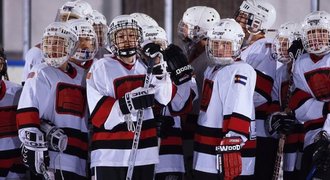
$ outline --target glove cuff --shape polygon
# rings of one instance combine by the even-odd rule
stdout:
[[[130,113],[130,112],[127,106],[125,98],[125,95],[118,100],[120,109],[123,114],[125,115]]]

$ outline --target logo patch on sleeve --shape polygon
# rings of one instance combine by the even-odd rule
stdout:
[[[246,85],[247,79],[247,77],[242,75],[236,74],[234,80],[235,83],[239,83],[245,85]]]

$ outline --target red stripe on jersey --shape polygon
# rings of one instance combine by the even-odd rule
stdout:
[[[16,121],[18,129],[22,128],[26,126],[34,126],[38,127],[40,126],[39,111],[37,108],[23,108],[25,109],[21,109],[17,110],[16,119]]]
[[[135,133],[127,131],[123,131],[121,132],[117,132],[113,133],[107,132],[94,132],[93,136],[92,141],[105,140],[129,140],[133,139]],[[140,139],[145,139],[153,137],[157,136],[156,135],[156,130],[155,128],[151,128],[153,129],[143,130],[141,132]]]
[[[256,69],[257,75],[256,84],[256,88],[255,88],[257,92],[258,92],[263,96],[269,101],[271,100],[271,93],[273,85],[273,79],[269,76],[268,76],[257,70]]]
[[[0,123],[0,137],[6,137],[17,136],[16,116],[16,112],[17,106],[9,106],[7,107],[0,107],[0,118],[1,116]]]
[[[7,169],[11,167],[12,167],[13,164],[21,164],[21,160],[22,161],[20,157],[13,157],[15,158],[5,159],[0,159],[0,168]]]
[[[308,93],[300,89],[296,89],[293,93],[292,97],[290,99],[289,104],[289,108],[293,110],[297,109],[298,108],[305,102],[309,99],[313,97]]]
[[[247,140],[242,148],[245,149],[255,149],[256,147],[256,140]]]
[[[304,129],[306,129],[304,130],[309,129],[314,126],[318,126],[323,127],[324,121],[325,123],[325,118],[321,118],[317,119],[311,120],[305,122],[304,125]]]
[[[76,138],[72,137],[68,137],[68,145],[73,146],[75,147],[83,150],[86,151],[88,150],[88,143]]]
[[[6,85],[3,80],[2,82],[1,80],[1,84],[0,88],[1,86],[0,91],[0,100],[5,96],[6,90]]]
[[[108,117],[112,108],[112,107],[116,100],[114,98],[107,96],[105,96],[100,99],[93,112],[92,111],[91,120],[92,124],[97,127],[100,128],[104,123]]]
[[[197,134],[195,134],[194,140],[201,144],[212,145],[210,146],[215,146],[219,145],[222,139],[220,138],[209,137]]]
[[[180,137],[168,137],[164,139],[161,139],[161,145],[182,145],[182,138]]]
[[[296,134],[291,134],[287,135],[286,139],[285,140],[285,144],[297,144],[295,143],[299,142],[299,138],[300,134],[294,133]]]
[[[223,130],[224,132],[233,131],[240,133],[244,135],[248,135],[249,133],[250,122],[249,119],[245,118],[241,115],[239,115],[243,117],[241,117],[231,115],[228,119],[224,119],[223,124]]]

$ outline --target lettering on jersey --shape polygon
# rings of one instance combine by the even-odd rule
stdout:
[[[309,72],[306,72],[304,75],[309,87],[312,91],[317,100],[322,101],[330,101],[330,68],[320,68]]]
[[[120,78],[115,79],[113,83],[115,91],[115,95],[116,99],[118,99],[124,96],[125,94],[126,93],[131,91],[139,87],[142,87],[144,83],[145,77],[145,75],[133,75],[129,76],[125,76]]]
[[[86,91],[83,87],[75,85],[64,83],[58,83],[56,91],[56,112],[59,114],[69,114],[74,116],[83,117],[85,113],[86,101]]]
[[[240,83],[241,84],[246,85],[247,79],[247,77],[242,75],[236,74],[234,78],[234,82],[236,83]]]
[[[35,72],[30,72],[27,77],[27,79],[32,78],[35,76]]]
[[[209,80],[210,79],[206,79],[205,78],[204,83],[202,94],[201,105],[201,109],[202,111],[206,111],[208,107],[212,94],[213,86],[213,81]]]
[[[16,116],[16,112],[17,106],[10,106],[8,107],[1,107],[0,110],[0,138],[13,136],[17,135]]]

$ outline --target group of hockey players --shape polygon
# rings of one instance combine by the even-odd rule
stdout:
[[[46,27],[41,43],[30,49],[26,56],[23,87],[9,81],[4,50],[0,51],[0,179],[44,179],[147,180],[179,180],[188,179],[229,180],[236,179],[259,180],[278,179],[281,167],[284,180],[303,179],[330,179],[330,14],[324,11],[316,11],[307,15],[302,23],[285,21],[276,31],[271,28],[276,18],[276,10],[269,2],[262,0],[245,0],[232,18],[222,19],[214,8],[203,6],[190,7],[184,13],[178,27],[178,34],[181,42],[180,46],[168,43],[165,31],[148,15],[141,13],[116,16],[108,25],[105,17],[83,0],[66,2],[59,10],[55,21]],[[268,32],[276,33],[275,38],[265,38]]]

